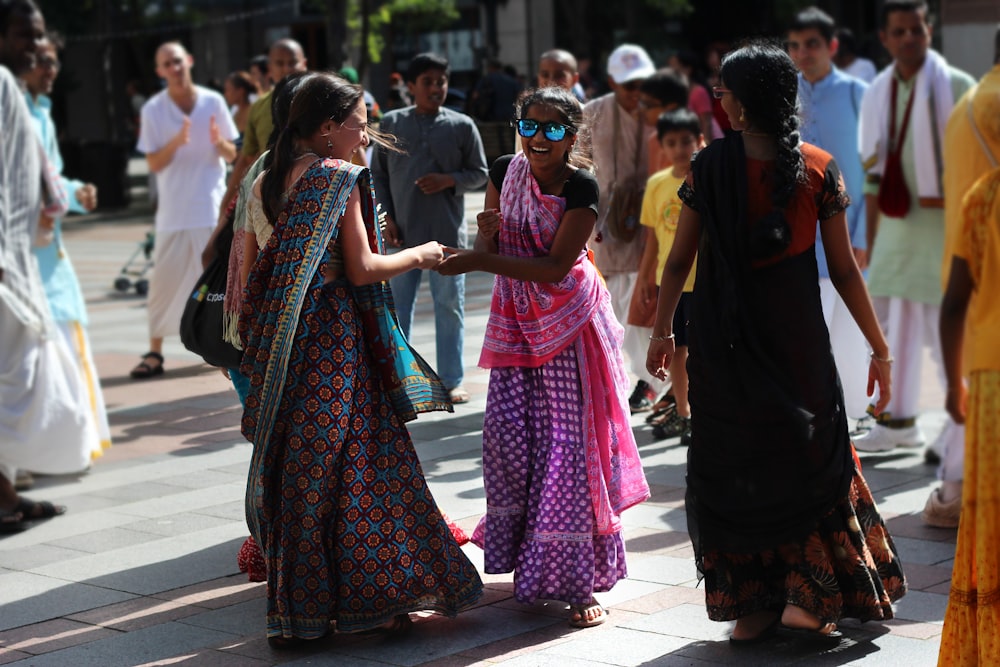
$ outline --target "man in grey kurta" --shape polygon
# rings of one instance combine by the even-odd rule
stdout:
[[[452,247],[465,247],[467,243],[467,225],[464,213],[464,193],[482,187],[488,177],[485,155],[478,129],[469,117],[443,107],[448,85],[448,61],[434,54],[421,54],[412,59],[406,78],[415,105],[387,113],[381,121],[380,130],[396,137],[403,152],[399,154],[377,145],[371,163],[377,199],[387,214],[385,237],[388,246],[413,247],[433,240]],[[435,313],[437,371],[455,403],[464,403],[470,398],[462,386],[464,371],[462,352],[464,338],[464,275],[445,276],[430,271],[429,278]],[[423,271],[417,268],[392,279],[391,284],[399,325],[404,335],[409,337],[416,298]]]

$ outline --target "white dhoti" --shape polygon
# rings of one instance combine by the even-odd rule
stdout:
[[[93,424],[97,431],[97,440],[88,444],[92,447],[95,442],[97,447],[86,453],[91,459],[99,457],[103,451],[111,446],[111,436],[106,407],[96,366],[94,362],[88,336],[84,327],[77,321],[66,321],[55,323],[77,366],[80,375],[81,385],[85,393],[84,399],[93,419]]]
[[[820,278],[819,285],[823,313],[829,333],[832,351],[843,390],[846,415],[857,420],[865,415],[869,400],[867,393],[867,385],[869,362],[869,350],[863,334],[830,279]]]
[[[25,318],[26,312],[11,294],[5,291],[0,294],[0,340],[4,341],[0,353],[0,473],[12,482],[18,469],[47,474],[63,474],[81,472],[90,465],[91,453],[100,448],[98,433],[86,399],[87,393],[69,349],[51,322],[33,322]]]
[[[891,420],[916,418],[918,412],[921,384],[923,347],[928,345],[933,360],[937,366],[937,377],[942,390],[946,390],[941,344],[938,329],[940,313],[939,305],[922,303],[896,297],[872,297],[874,308],[894,359],[892,366],[892,396],[886,408]],[[943,464],[938,475],[949,481],[960,481],[963,476],[964,448],[964,426],[956,424],[949,418],[938,442]]]
[[[201,256],[212,234],[212,228],[195,228],[171,232],[157,231],[154,244],[154,270],[150,282],[147,303],[149,326],[150,338],[162,338],[179,335],[180,322],[187,301],[203,271]]]

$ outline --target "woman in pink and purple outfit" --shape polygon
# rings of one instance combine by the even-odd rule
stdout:
[[[627,573],[619,513],[650,496],[630,426],[627,399],[629,383],[621,353],[623,331],[612,311],[609,294],[585,247],[597,217],[598,185],[592,173],[573,164],[573,152],[582,108],[572,95],[556,87],[525,92],[518,104],[517,132],[522,138],[523,154],[499,158],[491,169],[484,210],[478,217],[479,229],[473,250],[446,249],[446,257],[436,270],[448,275],[478,270],[496,273],[490,317],[480,365],[491,370],[484,429],[484,478],[488,510],[471,539],[484,548],[486,573],[514,572],[515,599],[529,604],[538,599],[561,600],[572,606],[570,625],[586,628],[604,622],[607,613],[592,595],[609,590]]]

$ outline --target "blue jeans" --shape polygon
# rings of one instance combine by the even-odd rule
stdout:
[[[446,388],[453,389],[461,384],[464,376],[463,352],[464,336],[464,317],[465,275],[445,276],[432,271],[428,271],[435,316],[437,371]],[[397,276],[390,281],[398,321],[403,334],[409,341],[414,309],[423,271],[416,269]]]

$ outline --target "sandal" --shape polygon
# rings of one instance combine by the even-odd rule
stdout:
[[[651,414],[647,416],[645,420],[647,424],[654,424],[659,423],[671,414],[676,411],[676,399],[669,389],[665,394],[660,397],[653,406],[651,410]]]
[[[164,374],[164,357],[158,352],[150,351],[142,356],[142,361],[134,368],[130,372],[130,377],[134,379],[147,379]],[[158,361],[158,365],[153,366],[146,361],[150,359]]]
[[[824,623],[815,629],[788,626],[783,624],[779,625],[777,629],[784,635],[801,639],[808,641],[834,644],[838,644],[843,635],[837,628],[835,623]]]
[[[461,385],[459,385],[449,391],[449,397],[452,404],[463,404],[468,403],[471,399],[469,392]]]
[[[24,531],[27,527],[22,514],[16,511],[0,512],[0,534],[10,534]]]
[[[597,601],[592,599],[590,603],[585,605],[571,605],[572,614],[569,620],[569,626],[577,628],[585,628],[594,627],[602,624],[606,621],[609,612]],[[594,611],[598,611],[597,615],[590,618],[587,616]]]
[[[34,501],[20,496],[17,504],[12,513],[21,514],[23,520],[27,521],[47,519],[64,514],[67,510],[66,506],[60,505],[56,505],[48,501]]]

